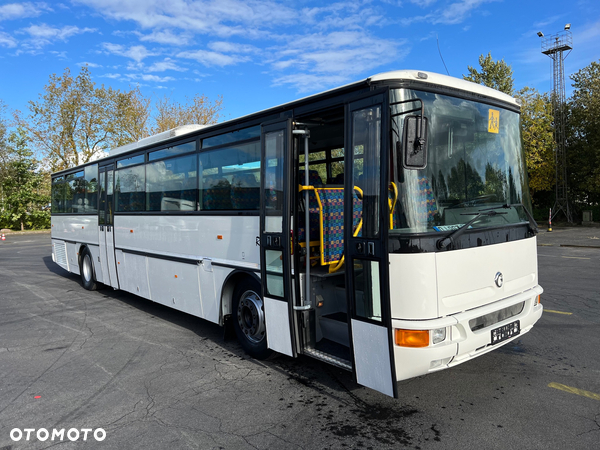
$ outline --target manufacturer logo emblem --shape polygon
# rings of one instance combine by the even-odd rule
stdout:
[[[498,288],[502,287],[503,283],[503,274],[500,272],[498,272],[495,277],[495,283]]]

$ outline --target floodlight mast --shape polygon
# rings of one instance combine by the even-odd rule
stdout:
[[[566,148],[565,84],[564,73],[564,60],[570,53],[572,49],[572,41],[571,24],[567,23],[563,30],[553,35],[545,36],[541,31],[537,33],[542,40],[542,53],[550,57],[553,61],[553,79],[552,108],[554,119],[555,163],[556,185],[556,198],[552,213],[552,219],[562,211],[569,223],[573,222],[568,200],[567,179]]]

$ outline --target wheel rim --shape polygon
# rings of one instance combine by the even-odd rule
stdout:
[[[263,306],[263,302],[260,296],[255,292],[250,290],[243,293],[238,303],[237,314],[238,325],[246,337],[250,342],[257,343],[261,342],[265,337],[265,326]]]
[[[92,267],[90,258],[88,254],[86,254],[83,259],[82,268],[84,280],[87,282],[91,281],[92,277]]]

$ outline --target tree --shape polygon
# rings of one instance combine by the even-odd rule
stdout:
[[[600,61],[594,62],[570,76],[574,92],[568,102],[567,141],[567,152],[569,176],[569,185],[572,195],[572,199],[580,203],[591,204],[600,202]]]
[[[529,187],[535,204],[539,205],[549,198],[555,187],[555,165],[552,104],[548,94],[541,94],[535,89],[524,87],[515,96],[521,100],[521,125],[524,149],[529,181]]]
[[[223,109],[222,102],[222,97],[218,97],[214,102],[210,102],[207,96],[196,94],[193,98],[186,97],[187,102],[183,104],[173,101],[168,96],[158,100],[156,107],[157,113],[155,117],[155,125],[152,129],[152,134],[163,132],[181,125],[192,124],[198,124],[203,125],[216,123],[220,116],[219,112]]]
[[[38,163],[33,156],[33,152],[27,147],[27,134],[25,130],[19,127],[9,135],[8,140],[9,159],[7,163],[7,170],[1,181],[4,196],[3,209],[12,225],[18,225],[23,232],[25,225],[32,226],[47,226],[49,222],[49,212],[41,209],[50,202],[50,197],[47,193],[48,189],[44,186],[45,178],[44,174],[38,171]]]
[[[4,103],[0,99],[0,213],[2,211],[4,200],[3,185],[3,181],[7,173],[8,167],[8,154],[7,127],[4,115],[6,108]]]
[[[481,67],[481,72],[472,66],[468,66],[469,75],[463,75],[463,79],[479,84],[496,89],[509,95],[513,95],[513,72],[511,66],[505,63],[504,59],[495,62],[492,58],[491,53],[486,56],[480,55],[479,59],[479,63]]]
[[[52,170],[59,170],[88,162],[101,156],[105,150],[139,139],[146,133],[146,123],[149,113],[149,100],[144,99],[137,89],[127,92],[101,86],[97,88],[93,81],[88,66],[83,66],[76,78],[72,78],[70,69],[66,68],[62,76],[51,75],[49,82],[44,88],[44,93],[39,96],[38,100],[29,102],[30,114],[25,121],[17,112],[16,117],[19,125],[27,130],[37,148],[46,156]]]

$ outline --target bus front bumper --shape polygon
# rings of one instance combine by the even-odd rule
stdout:
[[[401,346],[394,344],[394,357],[397,382],[452,367],[494,350],[528,332],[542,315],[543,307],[538,301],[538,297],[544,290],[538,285],[530,289],[518,294],[484,306],[439,319],[417,321],[413,320],[400,320],[392,319],[392,325],[394,329],[410,330],[426,330],[447,329],[446,338],[441,342],[423,347],[414,348]],[[469,323],[485,316],[493,316],[495,312],[504,310],[522,302],[524,303],[522,311],[511,317],[473,331]],[[500,342],[492,344],[492,332],[519,321],[519,330],[518,334],[508,337]]]

